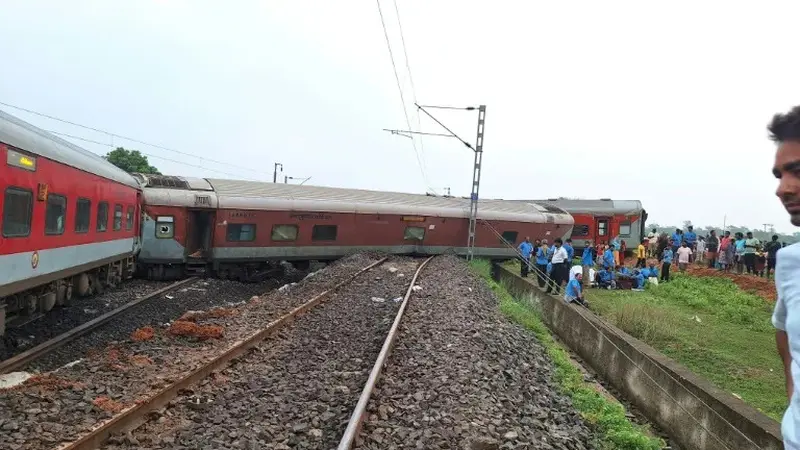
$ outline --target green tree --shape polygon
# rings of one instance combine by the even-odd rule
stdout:
[[[122,147],[118,147],[103,157],[103,158],[125,171],[131,173],[160,174],[160,171],[155,167],[149,164],[148,158],[137,150],[128,150]]]

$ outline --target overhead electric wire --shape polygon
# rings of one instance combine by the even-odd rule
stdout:
[[[146,156],[171,162],[178,164],[210,171],[230,176],[236,178],[242,178],[241,175],[212,169],[189,163],[159,156],[157,155],[139,151],[142,154]],[[51,130],[43,130],[50,133],[68,138],[90,143],[101,145],[111,148],[115,148],[115,145],[68,134]]]
[[[376,0],[377,5],[382,27],[384,32],[386,43],[388,50],[400,97],[405,119],[409,130],[412,129],[407,110],[403,92],[390,43],[390,41],[384,18],[380,4],[380,0]],[[433,190],[430,185],[424,166],[420,158],[420,154],[414,139],[412,137],[412,144],[419,168],[427,188]]]
[[[204,157],[155,144],[121,135],[101,129],[77,123],[64,119],[0,101],[0,105],[8,107],[46,118],[67,124],[96,132],[135,143],[183,155],[234,168],[264,175],[271,175],[264,172]],[[214,171],[220,173],[226,172]],[[101,145],[108,145],[104,143]],[[160,158],[167,160],[166,158]],[[157,156],[152,156],[158,158]]]
[[[407,51],[407,47],[405,42],[403,30],[399,13],[399,9],[397,4],[397,0],[393,0],[403,49],[403,53],[409,78],[413,99],[415,104],[418,103],[417,99],[415,86],[413,78]],[[420,151],[423,165],[427,172],[427,162],[425,157],[424,140],[421,135],[425,133],[421,133],[421,118],[418,110],[416,111],[417,125],[417,131],[420,132]]]

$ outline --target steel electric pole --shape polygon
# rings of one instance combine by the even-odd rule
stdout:
[[[274,163],[273,182],[273,183],[277,183],[277,178],[278,168],[280,165],[280,169],[282,173],[283,171],[283,166],[281,163],[275,162],[277,163]]]

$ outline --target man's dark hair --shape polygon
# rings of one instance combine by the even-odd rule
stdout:
[[[782,114],[780,113],[774,115],[767,128],[770,134],[770,139],[779,143],[787,141],[800,141],[800,106],[795,106],[787,113]]]
[[[779,236],[777,235],[773,235],[772,238],[773,241],[777,241],[779,238]]]
[[[570,239],[569,237],[566,241],[567,243],[571,243],[572,241],[571,237]]]
[[[554,241],[554,243],[563,243],[562,239],[560,238],[556,238]]]

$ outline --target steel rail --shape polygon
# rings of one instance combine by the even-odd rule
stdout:
[[[417,279],[419,275],[428,262],[436,256],[434,255],[425,260],[417,269],[412,279],[396,316],[361,394],[349,421],[343,436],[338,446],[338,450],[350,450],[359,432],[367,411],[367,406],[378,380],[383,367],[397,338],[399,326],[408,303]]]
[[[191,277],[172,284],[166,287],[157,290],[145,296],[127,303],[119,307],[68,331],[32,348],[4,361],[0,362],[0,374],[5,374],[24,367],[31,362],[56,349],[97,328],[119,314],[130,308],[164,293],[175,289],[183,285],[197,280],[197,277]]]
[[[153,411],[164,407],[182,391],[200,381],[214,372],[224,368],[233,360],[243,355],[261,341],[279,330],[297,316],[319,304],[329,295],[353,281],[356,277],[385,262],[389,257],[384,257],[353,274],[333,287],[326,290],[277,319],[269,323],[266,327],[235,343],[227,350],[207,363],[185,375],[148,398],[136,402],[134,406],[129,407],[72,443],[60,445],[59,450],[93,450],[101,446],[111,435],[132,430],[147,421],[147,416]]]

